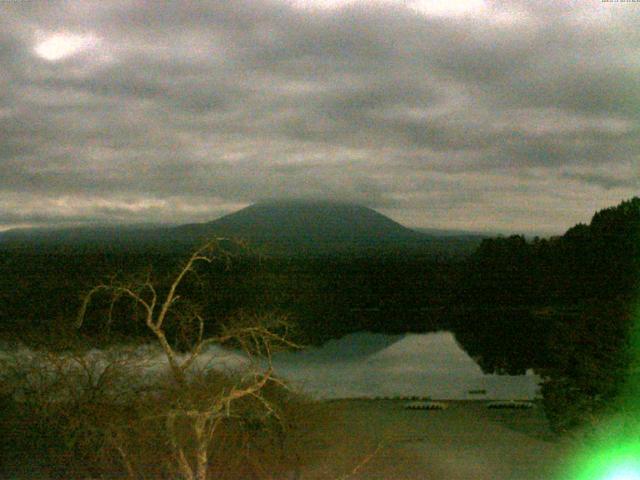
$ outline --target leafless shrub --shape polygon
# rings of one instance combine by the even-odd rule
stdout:
[[[53,353],[45,350],[39,351],[20,349],[2,358],[0,362],[0,383],[3,387],[2,392],[3,406],[0,421],[0,435],[2,447],[2,463],[17,468],[38,468],[49,476],[86,477],[94,466],[105,464],[104,448],[112,422],[116,416],[114,411],[127,409],[121,394],[127,391],[128,380],[137,374],[132,369],[137,352],[125,349],[103,352],[72,351]]]

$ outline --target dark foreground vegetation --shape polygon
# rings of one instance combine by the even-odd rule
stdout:
[[[362,329],[388,333],[453,330],[459,342],[486,372],[517,374],[532,368],[543,376],[542,394],[546,412],[555,431],[562,432],[598,419],[615,405],[632,363],[631,335],[634,324],[633,305],[640,275],[640,198],[636,198],[596,213],[589,224],[576,225],[557,238],[528,240],[521,236],[484,239],[470,256],[444,255],[425,247],[406,249],[388,248],[296,255],[260,255],[243,248],[231,248],[227,261],[202,264],[183,282],[181,293],[206,321],[204,336],[220,335],[229,319],[283,317],[297,325],[296,343],[314,343]],[[89,382],[90,388],[74,393],[72,403],[46,402],[36,393],[25,394],[26,401],[16,402],[6,395],[0,434],[5,465],[12,465],[15,451],[43,459],[43,465],[60,465],[68,477],[98,476],[111,468],[132,468],[150,477],[169,478],[175,465],[153,463],[167,447],[176,451],[167,433],[166,414],[153,414],[178,402],[183,406],[202,401],[202,391],[224,391],[225,382],[238,382],[218,376],[202,376],[175,392],[170,384],[124,399],[126,407]],[[53,247],[41,249],[26,245],[0,251],[0,333],[8,342],[16,339],[33,346],[72,351],[62,344],[75,320],[83,299],[93,286],[127,279],[137,285],[152,282],[160,296],[166,294],[187,253],[186,246],[143,250]],[[261,478],[260,467],[275,473],[280,465],[290,467],[298,451],[289,442],[306,429],[301,400],[275,384],[264,393],[279,415],[254,418],[255,402],[249,398],[238,404],[238,415],[226,418],[212,438],[212,462],[235,467],[221,470],[219,478]],[[85,346],[155,338],[145,324],[140,304],[130,298],[96,297],[84,320],[82,333]],[[166,337],[177,353],[190,351],[197,326],[189,312],[190,321],[167,322]],[[178,421],[173,430],[190,459],[198,453]],[[19,378],[5,381],[5,385],[20,385]]]
[[[186,385],[179,385],[168,378],[147,389],[116,389],[114,383],[127,381],[115,363],[100,379],[100,384],[93,383],[81,369],[74,374],[60,374],[55,383],[44,388],[35,386],[21,390],[18,402],[5,395],[0,406],[0,451],[2,462],[1,478],[52,479],[123,478],[169,479],[184,478],[255,479],[283,477],[301,468],[310,457],[322,455],[309,444],[314,430],[331,419],[321,417],[319,406],[296,395],[274,382],[264,388],[260,399],[248,396],[236,402],[228,415],[219,422],[215,429],[197,432],[191,413],[207,411],[220,394],[238,384],[239,380],[210,371],[192,378]],[[205,436],[208,477],[198,477],[195,467],[201,448],[199,435]],[[3,380],[12,382],[12,389],[21,386],[19,378],[5,376]],[[45,362],[38,367],[51,367],[51,359],[39,359]],[[185,472],[184,464],[193,466],[193,473]],[[55,394],[62,396],[62,400],[51,400]],[[66,362],[74,366],[75,361],[67,357]],[[267,411],[263,402],[267,402],[271,411]],[[140,379],[128,378],[133,383]]]
[[[198,276],[199,265],[225,264],[233,252],[214,240],[197,249],[164,283],[148,273],[141,277],[110,278],[107,282],[97,283],[84,296],[73,325],[59,324],[57,351],[47,348],[25,352],[17,350],[0,358],[2,414],[0,418],[0,452],[4,474],[29,478],[181,478],[185,480],[271,478],[298,472],[310,450],[302,447],[313,428],[313,404],[290,391],[272,370],[271,354],[278,349],[296,347],[288,338],[289,324],[279,315],[240,315],[216,324],[216,335],[205,334],[206,312],[192,295],[196,289],[187,283]],[[110,323],[117,319],[141,324],[158,345],[155,350],[115,346],[93,353],[82,347],[81,333],[92,311],[95,320]],[[220,348],[228,344],[243,350],[242,366],[213,369],[197,368],[197,363],[208,347]],[[216,357],[225,357],[225,352],[218,350]]]
[[[357,330],[372,330],[381,332],[427,331],[445,328],[449,323],[447,317],[466,268],[463,260],[434,257],[427,252],[415,254],[381,251],[374,254],[322,255],[307,257],[265,256],[243,252],[233,256],[229,264],[208,265],[198,271],[198,281],[192,280],[185,287],[204,309],[212,325],[241,311],[257,312],[274,311],[288,314],[298,326],[306,341],[314,343]],[[51,325],[76,316],[83,295],[92,286],[108,279],[116,273],[120,276],[143,276],[148,274],[162,284],[185,258],[184,251],[151,253],[103,252],[15,251],[0,253],[0,295],[0,330],[11,335],[18,331],[40,331],[50,336]],[[139,323],[117,321],[110,325],[112,332],[130,336],[146,333]],[[95,326],[97,334],[105,325],[101,323]]]

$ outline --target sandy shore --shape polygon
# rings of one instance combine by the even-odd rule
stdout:
[[[450,401],[446,410],[408,410],[404,408],[406,402],[393,400],[345,400],[326,403],[326,407],[335,421],[318,433],[314,447],[324,448],[324,459],[306,466],[300,476],[301,480],[322,479],[382,479],[401,480],[405,479],[464,480],[552,480],[557,478],[557,468],[565,458],[570,446],[568,442],[555,439],[549,431],[540,405],[528,410],[488,409],[483,401]]]

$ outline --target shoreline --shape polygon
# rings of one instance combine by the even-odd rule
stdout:
[[[334,411],[334,421],[319,432],[317,442],[326,449],[325,460],[304,467],[299,478],[308,480],[337,479],[348,475],[349,479],[398,480],[428,479],[433,480],[551,480],[556,478],[571,447],[569,439],[555,436],[549,429],[539,401],[530,409],[490,409],[485,406],[492,401],[474,400],[452,400],[444,410],[413,410],[405,408],[406,400],[362,400],[348,399],[323,401],[324,406]]]

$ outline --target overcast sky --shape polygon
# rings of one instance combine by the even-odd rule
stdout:
[[[261,199],[310,197],[354,201],[373,208],[408,226],[548,234],[561,233],[577,222],[588,222],[593,212],[640,193],[640,3],[605,3],[598,0],[362,0],[221,0],[217,1],[67,0],[16,0],[0,2],[0,228],[85,222],[185,222],[210,220]]]

